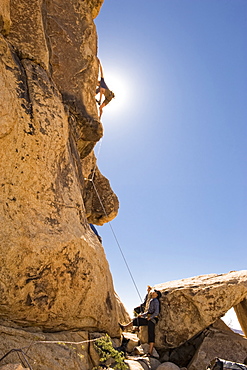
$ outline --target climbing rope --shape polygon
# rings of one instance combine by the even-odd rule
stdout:
[[[115,240],[121,254],[125,264],[130,276],[134,286],[140,299],[140,302],[142,302],[142,299],[136,283],[127,261],[124,254],[117,237],[110,222],[108,222],[110,228]],[[108,216],[106,210],[102,201],[100,197],[94,182],[93,177],[91,179],[87,179],[92,182],[93,187],[98,198],[104,213],[107,218]]]
[[[96,158],[94,167],[92,173],[91,181],[93,181],[94,178],[97,165],[97,158],[99,158],[99,156],[101,148],[102,142],[102,137],[99,142],[98,148],[98,152]]]

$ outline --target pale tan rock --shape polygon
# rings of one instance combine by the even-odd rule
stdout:
[[[100,333],[94,332],[95,333],[90,333],[89,337],[91,341],[89,344],[89,354],[94,367],[99,366],[100,361],[100,357],[99,354],[96,349],[94,344],[94,340],[103,336],[104,336],[104,333]]]
[[[145,357],[135,357],[137,358],[132,358],[124,361],[128,364],[130,370],[156,370],[160,364],[160,363],[157,359]]]
[[[128,360],[130,359],[126,360],[125,359],[126,365],[127,363],[129,369],[132,370],[150,370],[149,365],[144,362],[140,363],[140,362],[133,360]]]
[[[144,350],[142,346],[143,345],[138,345],[140,346],[136,346],[133,350],[133,355],[136,356],[141,356],[145,354]]]
[[[100,225],[110,221],[116,217],[118,212],[119,205],[118,198],[112,190],[108,179],[105,178],[100,172],[97,166],[96,157],[92,151],[86,158],[82,160],[83,174],[85,181],[83,197],[85,207],[86,215],[88,222],[93,224]],[[123,311],[127,312],[125,309]]]
[[[27,359],[33,370],[56,370],[60,369],[87,370],[91,369],[93,366],[88,353],[89,342],[88,341],[89,337],[87,332],[71,332],[47,333],[34,332],[32,333],[21,330],[0,326],[0,353],[3,354],[7,353],[12,348],[18,349],[23,348],[24,354],[26,349],[28,349],[27,353],[28,355]],[[16,363],[16,354],[12,353],[5,358],[0,364]]]
[[[102,5],[104,1],[105,0],[93,0],[89,1],[89,6],[91,6],[92,13],[92,17],[93,19],[96,18],[100,11]]]
[[[235,333],[226,331],[221,331],[210,329],[208,333],[208,336],[204,338],[203,342],[197,351],[195,355],[192,360],[188,366],[188,370],[205,370],[208,365],[213,358],[217,357],[225,359],[229,361],[242,363],[246,357],[247,349],[247,340],[241,336]]]
[[[0,5],[0,33],[4,34],[2,35],[6,35],[9,33],[10,29],[11,22],[10,15],[10,0],[1,0]]]
[[[5,370],[24,370],[29,368],[25,368],[20,364],[6,364],[8,365],[0,366],[0,369]]]
[[[8,46],[4,39],[0,35],[0,54],[1,58],[0,65],[1,70],[0,73],[1,80],[0,97],[0,108],[1,112],[0,117],[0,139],[9,134],[12,130],[15,124],[16,116],[16,111],[18,104],[16,100],[13,95],[13,91],[15,91],[16,87],[16,81],[15,77],[9,78],[10,73],[7,72],[7,67],[14,67],[14,63],[12,63],[11,53],[8,48]],[[6,70],[5,71],[5,66],[6,66]]]
[[[96,3],[97,9],[102,2],[73,0],[69,1],[63,0],[59,0],[55,2],[47,2],[46,7],[46,33],[49,41],[50,57],[50,63],[52,66],[52,77],[63,97],[64,102],[68,108],[71,132],[74,138],[81,158],[85,158],[92,150],[97,141],[102,137],[103,133],[102,125],[99,121],[95,98],[95,91],[98,78],[99,64],[96,56],[97,52],[97,36],[95,27],[92,16],[92,5]]]
[[[124,335],[123,333],[124,338],[128,339],[129,341],[127,345],[127,352],[130,353],[134,350],[135,347],[139,345],[139,339],[136,334],[132,333],[125,332]]]
[[[97,56],[97,36],[93,18],[99,11],[102,0],[95,1],[65,0],[59,0],[55,2],[50,2],[43,0],[12,0],[10,9],[11,25],[8,40],[14,47],[21,59],[29,59],[42,66],[55,82],[67,107],[71,131],[82,159],[89,154],[98,140],[103,136],[103,130],[102,125],[99,121],[95,98],[95,90],[98,77],[99,66]],[[5,24],[7,28],[8,1],[4,0],[3,6]]]
[[[143,327],[139,327],[139,329],[138,336],[142,344],[148,343],[148,327],[146,326],[141,326]],[[156,334],[157,332],[157,327],[155,328],[156,330]],[[157,334],[156,335],[157,337]],[[156,342],[157,344],[157,341]]]
[[[114,337],[119,334],[115,294],[107,260],[102,246],[93,236],[85,215],[80,178],[73,152],[74,148],[69,138],[69,131],[67,118],[59,91],[42,67],[26,58],[21,64],[7,43],[3,40],[0,46],[4,52],[0,61],[0,74],[9,95],[4,96],[0,94],[0,106],[4,105],[7,96],[12,100],[10,114],[4,115],[0,149],[1,160],[0,173],[1,182],[0,193],[0,213],[1,217],[0,250],[1,282],[0,320],[7,319],[24,326],[35,326],[53,330],[58,330],[75,328],[105,331]]]
[[[119,296],[115,293],[115,296],[117,304],[117,310],[118,322],[121,323],[128,323],[132,320],[131,319],[124,305],[121,301]]]
[[[49,55],[43,19],[43,0],[34,0],[30,1],[24,0],[11,0],[10,14],[11,16],[11,27],[8,36],[8,40],[18,52],[21,58],[33,60],[48,70],[49,68]]]
[[[24,326],[34,326],[51,330],[78,328],[106,331],[113,336],[119,335],[117,305],[111,276],[103,248],[89,227],[83,200],[92,189],[86,188],[82,171],[83,164],[80,159],[88,155],[103,133],[102,126],[98,120],[94,95],[98,72],[97,47],[97,36],[92,18],[98,13],[102,1],[59,0],[54,3],[43,0],[14,0],[10,2],[3,0],[0,7],[2,30],[6,35],[11,19],[12,23],[7,40],[0,36],[0,153],[1,157],[0,176],[1,180],[0,195],[0,255],[1,283],[0,322],[9,321]],[[90,219],[99,219],[101,214],[105,223],[117,215],[118,201],[110,186],[97,169],[97,187],[106,205],[107,197],[111,199],[105,213],[90,205]]]
[[[244,300],[247,294],[247,271],[235,271],[225,274],[218,275],[214,274],[179,280],[166,283],[155,286],[155,289],[162,291],[161,306],[161,311],[159,321],[156,327],[156,343],[157,347],[172,348],[177,347],[213,323],[227,312],[230,308],[235,306]]]
[[[171,362],[167,362],[160,364],[157,369],[158,370],[180,370],[180,368],[175,364]]]

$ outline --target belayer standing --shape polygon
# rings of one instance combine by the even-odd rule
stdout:
[[[97,84],[98,88],[96,90],[96,96],[99,92],[100,95],[99,100],[96,100],[99,105],[99,114],[100,112],[99,118],[101,118],[103,109],[106,105],[110,103],[110,102],[115,96],[113,92],[109,89],[105,82],[103,74],[103,69],[100,62],[100,77],[101,77]],[[103,94],[104,96],[104,100],[101,104]]]
[[[148,326],[148,337],[149,349],[148,356],[152,356],[155,340],[155,325],[158,321],[158,317],[160,310],[160,302],[159,300],[161,296],[161,292],[157,290],[153,290],[152,292],[151,290],[151,298],[152,298],[149,303],[148,309],[146,312],[139,314],[136,318],[126,325],[119,324],[119,325],[122,330],[133,327],[134,326]]]

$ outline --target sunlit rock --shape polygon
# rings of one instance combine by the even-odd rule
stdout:
[[[91,196],[86,192],[95,191],[85,186],[82,159],[90,153],[102,134],[102,126],[98,119],[94,95],[98,69],[97,50],[97,37],[92,17],[94,3],[97,11],[101,1],[62,1],[51,2],[39,0],[29,1],[1,2],[0,71],[1,88],[0,93],[0,153],[1,157],[0,174],[0,266],[1,270],[0,289],[0,323],[8,325],[18,325],[22,327],[36,327],[52,331],[76,329],[105,331],[114,336],[119,336],[117,303],[110,271],[103,248],[88,225],[88,217],[83,201]],[[105,208],[102,224],[117,215],[118,201],[107,180],[97,181],[98,190],[106,205],[114,199],[114,206]],[[100,219],[99,213],[94,206],[90,206],[90,219]],[[101,177],[98,169],[96,177]],[[104,189],[99,188],[104,182]]]
[[[229,361],[244,363],[243,362],[246,357],[247,349],[247,340],[238,334],[232,332],[226,331],[222,331],[210,329],[207,334],[188,367],[188,370],[205,370],[211,361],[216,357],[226,359]]]
[[[229,273],[220,275],[212,274],[174,281],[154,286],[155,288],[162,291],[160,318],[156,328],[157,338],[156,343],[158,347],[169,347],[174,348],[185,342],[204,329],[215,322],[219,318],[223,316],[230,308],[235,306],[244,300],[247,294],[247,271],[234,271]]]

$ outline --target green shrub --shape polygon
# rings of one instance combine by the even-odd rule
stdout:
[[[100,358],[100,362],[101,364],[105,364],[107,360],[111,358],[115,361],[113,365],[110,366],[115,369],[124,370],[128,369],[127,365],[124,361],[125,357],[123,352],[120,352],[113,348],[111,340],[111,338],[106,334],[105,336],[98,339],[94,342],[94,344],[95,348],[99,354]],[[96,367],[95,370],[100,368],[101,367]]]

